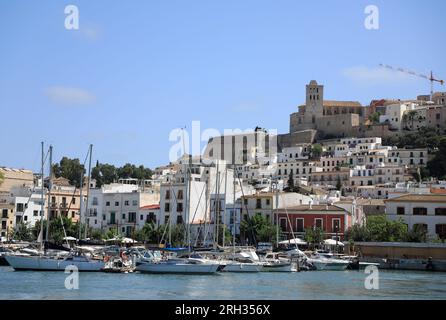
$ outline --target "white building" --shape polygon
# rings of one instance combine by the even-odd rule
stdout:
[[[425,229],[429,237],[434,238],[446,239],[446,195],[434,194],[409,194],[387,200],[385,200],[386,210],[386,215],[389,219],[394,220],[402,218],[411,230],[415,225],[419,225]]]
[[[148,205],[159,205],[159,194],[150,189],[141,190],[137,185],[129,184],[119,184],[115,183],[108,185],[104,185],[99,189],[94,189],[90,190],[90,194],[88,202],[88,210],[86,215],[87,223],[92,227],[96,229],[100,229],[104,231],[114,229],[119,233],[126,236],[131,237],[136,229],[142,225],[139,213],[141,207]]]

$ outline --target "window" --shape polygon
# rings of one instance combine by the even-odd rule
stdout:
[[[180,214],[178,217],[177,215],[177,224],[183,224],[183,218]]]
[[[125,202],[125,206],[129,206],[129,201],[127,199]]]
[[[266,205],[268,205],[269,207],[270,203],[270,199],[266,199]]]
[[[177,198],[178,200],[182,200],[183,198],[183,190],[178,190],[178,194]]]
[[[132,204],[133,206],[137,206],[138,204],[138,200],[132,200]]]
[[[177,203],[177,212],[183,212],[183,203]]]
[[[170,203],[165,203],[164,211],[166,212],[170,212]]]
[[[435,208],[435,215],[438,216],[446,216],[446,208]]]
[[[405,213],[405,208],[403,207],[397,207],[397,215],[404,215]]]
[[[170,190],[166,190],[165,195],[165,199],[170,199]]]
[[[71,203],[74,204],[76,203],[76,200],[73,196]]]
[[[304,219],[302,218],[296,218],[296,232],[304,232]]]
[[[106,206],[110,206],[110,202],[108,200],[106,203]]]
[[[419,207],[417,208],[413,208],[413,215],[427,215],[427,208]]]
[[[446,224],[437,224],[436,227],[436,233],[440,239],[446,239]]]
[[[147,220],[149,223],[152,222],[154,222],[152,223],[156,222],[156,217],[154,213],[155,212],[149,212],[149,214]]]
[[[8,218],[8,209],[3,209],[2,212],[2,218]]]
[[[136,222],[136,212],[129,212],[128,215],[129,215],[128,217],[128,221],[129,223],[133,223]]]
[[[140,218],[141,221],[144,220],[144,217],[141,213]]]
[[[98,198],[97,197],[93,197],[92,204],[94,205],[98,205]]]
[[[115,201],[115,206],[119,206],[119,202],[117,201]]]
[[[72,212],[72,218],[75,218],[75,212]]]
[[[168,224],[169,222],[169,216],[165,216],[165,219],[164,224]]]
[[[126,216],[124,212],[122,215],[122,220],[125,220],[126,218]]]
[[[102,220],[105,221],[106,220],[106,216],[104,213],[102,216]]]
[[[332,220],[332,232],[339,233],[341,230],[341,222],[339,218],[335,218],[333,219]]]
[[[320,218],[316,218],[315,221],[315,228],[318,229],[323,229],[323,220]]]
[[[38,216],[38,210],[34,210],[33,212],[33,216]]]
[[[262,207],[261,203],[261,199],[256,199],[256,209],[261,209]]]
[[[248,205],[248,200],[246,199],[244,199],[244,204],[245,206]]]
[[[115,214],[116,216],[115,212],[111,212],[110,215],[110,224],[114,224],[116,223],[115,220]]]
[[[286,232],[287,230],[287,219],[285,218],[280,218],[280,227],[283,232]]]
[[[24,204],[22,203],[17,203],[16,210],[18,212],[23,212],[24,210]]]

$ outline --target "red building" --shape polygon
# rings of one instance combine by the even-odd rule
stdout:
[[[333,238],[337,237],[341,242],[344,238],[345,232],[351,225],[352,220],[350,214],[343,208],[333,205],[303,205],[299,206],[290,207],[274,210],[274,216],[276,217],[276,221],[285,235],[291,236],[291,230],[296,237],[302,238],[305,233],[305,229],[312,228],[312,229],[319,228],[323,230],[327,238]]]

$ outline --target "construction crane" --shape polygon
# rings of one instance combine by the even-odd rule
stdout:
[[[438,79],[434,78],[432,70],[430,73],[430,76],[429,76],[422,74],[417,73],[413,71],[408,70],[401,68],[396,68],[389,65],[380,64],[380,66],[388,69],[396,71],[401,72],[415,76],[429,80],[431,85],[430,98],[431,102],[433,98],[433,92],[434,82],[437,82],[443,85],[445,81],[443,80]]]

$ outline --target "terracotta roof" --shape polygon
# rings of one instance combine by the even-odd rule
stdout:
[[[407,194],[398,197],[386,200],[384,201],[387,202],[437,202],[446,203],[446,195],[440,194]]]
[[[355,101],[342,101],[328,100],[324,100],[323,102],[323,106],[326,107],[360,107],[362,106],[359,102]]]
[[[288,211],[340,211],[344,212],[345,210],[342,208],[338,207],[334,205],[327,205],[329,206],[323,205],[312,205],[310,209],[310,205],[300,205],[298,206],[292,206],[284,208],[279,208],[278,211],[282,211],[285,212],[285,208]]]
[[[159,204],[155,204],[153,205],[148,205],[141,207],[140,208],[140,209],[145,210],[152,210],[159,209],[160,207],[160,205]]]

